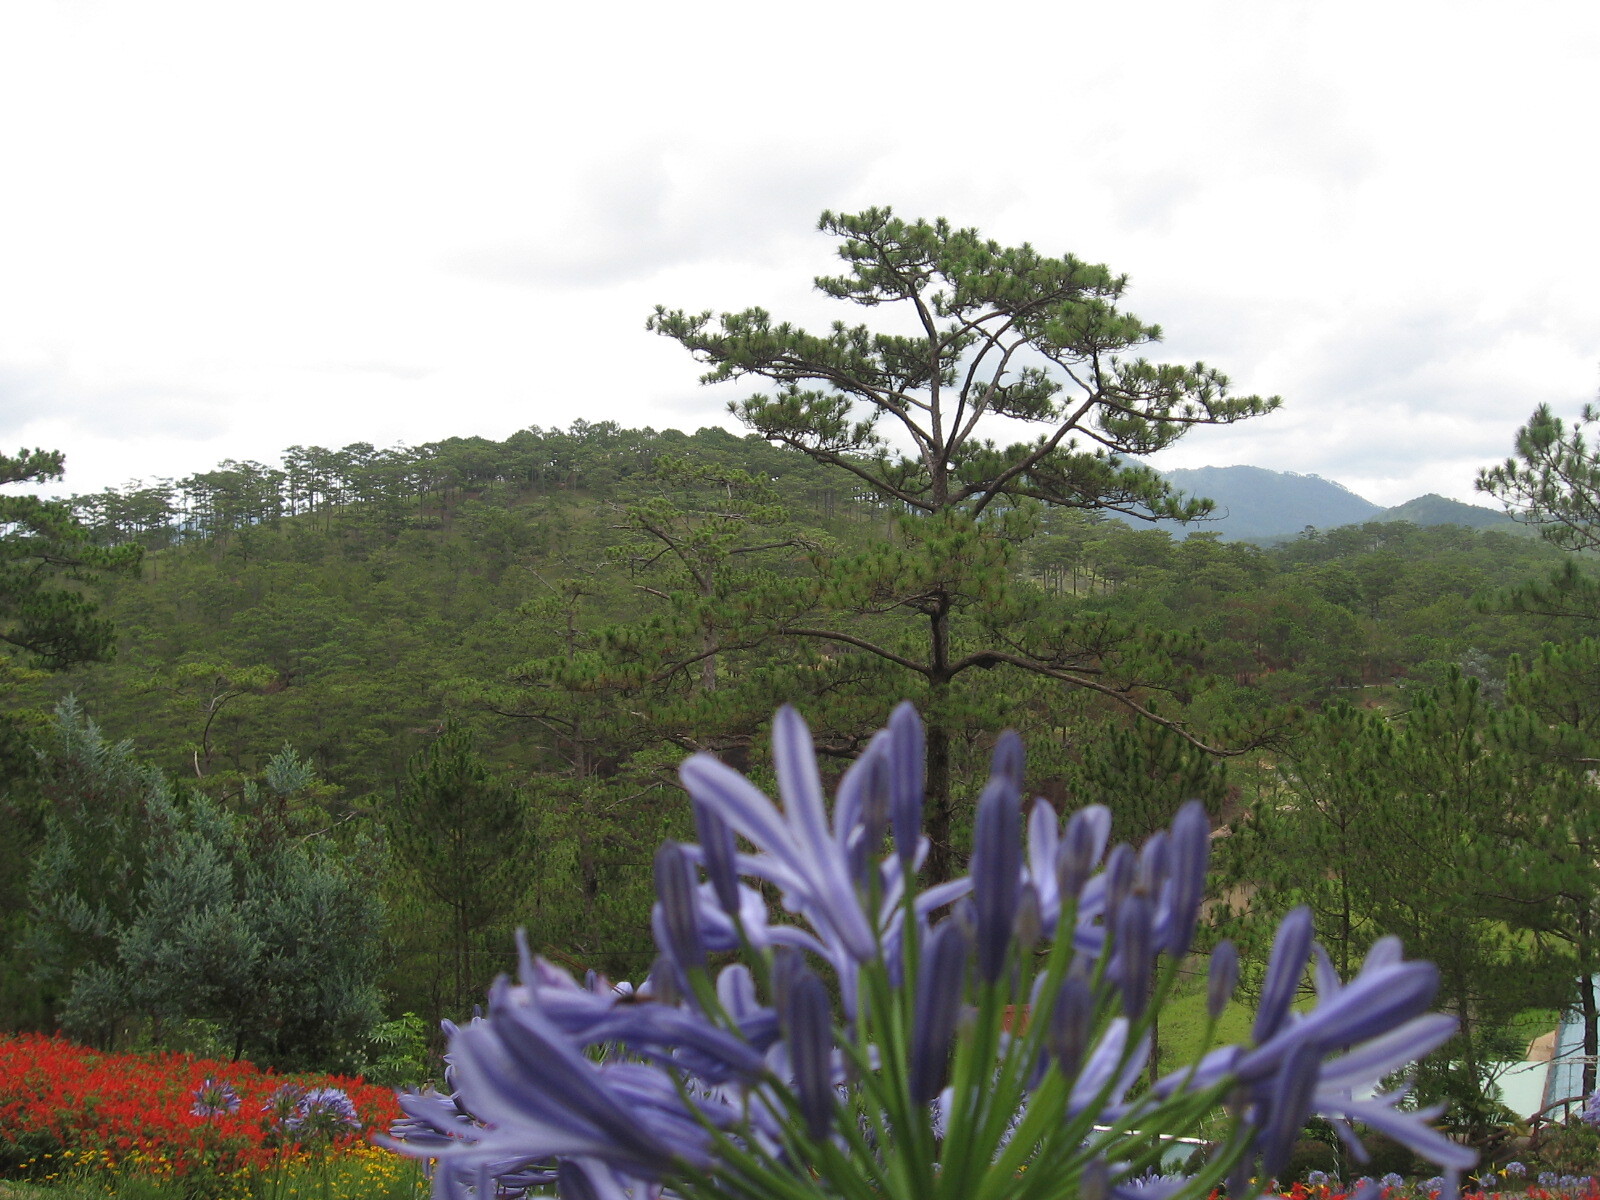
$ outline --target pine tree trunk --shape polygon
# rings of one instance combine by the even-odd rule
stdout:
[[[1586,969],[1579,984],[1580,1002],[1584,1020],[1582,1089],[1585,1097],[1592,1096],[1596,1088],[1596,1060],[1600,1053],[1600,1017],[1597,1013],[1597,1000],[1593,974]]]

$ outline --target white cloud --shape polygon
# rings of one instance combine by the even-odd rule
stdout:
[[[695,392],[689,357],[642,328],[653,304],[733,310],[754,304],[814,324],[837,308],[806,291],[831,249],[811,230],[818,211],[885,203],[1108,264],[1133,276],[1132,309],[1167,328],[1166,356],[1221,366],[1244,392],[1282,393],[1284,412],[1225,430],[1199,430],[1160,460],[1168,466],[1245,462],[1333,477],[1382,504],[1430,490],[1469,499],[1475,467],[1503,458],[1515,429],[1541,401],[1569,413],[1593,392],[1600,312],[1588,114],[1600,14],[1573,0],[1519,14],[1475,0],[1321,6],[1186,0],[1127,7],[1018,2],[986,21],[954,3],[813,4],[804,11],[710,0],[628,11],[484,1],[449,7],[287,1],[264,9],[153,0],[143,4],[14,5],[0,19],[0,153],[0,436],[66,450],[71,487],[89,491],[138,474],[185,475],[226,457],[272,459],[286,444],[417,441],[597,418],[659,426],[722,423],[730,388]]]

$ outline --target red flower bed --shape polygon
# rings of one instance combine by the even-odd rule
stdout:
[[[384,1129],[400,1114],[392,1090],[337,1076],[280,1075],[249,1064],[198,1059],[183,1054],[103,1054],[55,1037],[0,1034],[0,1150],[11,1149],[10,1157],[34,1147],[70,1151],[79,1157],[90,1151],[105,1165],[142,1166],[181,1175],[203,1164],[211,1168],[266,1165],[282,1144],[262,1110],[268,1097],[287,1082],[309,1088],[336,1087],[347,1093],[366,1129]],[[231,1085],[241,1101],[237,1115],[194,1116],[195,1092],[207,1078]],[[345,1142],[365,1135],[352,1129]]]

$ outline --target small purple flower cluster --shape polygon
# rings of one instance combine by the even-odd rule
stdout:
[[[1552,1172],[1543,1172],[1538,1176],[1537,1183],[1538,1187],[1549,1192],[1562,1192],[1574,1195],[1592,1192],[1596,1186],[1597,1182],[1594,1176],[1582,1176]]]
[[[274,1090],[263,1104],[261,1111],[267,1116],[269,1125],[274,1129],[288,1128],[290,1122],[296,1115],[297,1107],[307,1091],[304,1087],[291,1083],[284,1083]]]
[[[1043,799],[1024,814],[1022,742],[1003,734],[976,811],[970,875],[921,887],[924,734],[914,710],[904,704],[841,779],[830,815],[806,725],[787,707],[775,718],[773,754],[782,810],[733,769],[702,753],[682,765],[700,844],[663,846],[656,856],[655,969],[636,992],[591,975],[582,982],[521,948],[520,981],[494,984],[486,1017],[450,1030],[451,1095],[407,1094],[390,1144],[407,1155],[438,1160],[437,1194],[457,1200],[554,1182],[563,1197],[775,1200],[814,1196],[941,1198],[1078,1195],[1086,1200],[1201,1199],[1224,1180],[1236,1198],[1283,1170],[1299,1130],[1313,1113],[1330,1119],[1358,1161],[1366,1158],[1351,1122],[1375,1128],[1444,1168],[1446,1192],[1476,1157],[1429,1126],[1436,1113],[1403,1109],[1404,1090],[1353,1098],[1451,1037],[1454,1018],[1426,1012],[1439,978],[1431,964],[1404,961],[1396,939],[1380,939],[1353,980],[1340,980],[1302,908],[1284,919],[1271,954],[1249,1044],[1223,1047],[1137,1088],[1149,1069],[1154,1022],[1196,934],[1208,863],[1210,823],[1196,802],[1140,847],[1110,844],[1110,812],[1091,806],[1062,821]],[[1191,1178],[1154,1176],[1164,1138],[1189,1135],[1217,1114],[1226,1122],[1207,1164]],[[1237,983],[1238,955],[1226,942],[1212,954],[1207,1003],[1213,1028]],[[1318,1000],[1308,1014],[1290,1007],[1309,968]],[[779,896],[786,918],[769,911],[766,894]]]
[[[235,1115],[240,1111],[241,1100],[237,1092],[230,1083],[207,1077],[196,1090],[191,1111],[192,1115],[209,1118],[226,1115]]]
[[[301,1140],[331,1140],[339,1136],[361,1128],[362,1122],[350,1098],[342,1089],[332,1086],[306,1090],[295,1103],[293,1112],[283,1119],[283,1127]]]

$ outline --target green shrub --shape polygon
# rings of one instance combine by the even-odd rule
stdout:
[[[1590,1174],[1600,1167],[1600,1131],[1575,1119],[1565,1127],[1558,1127],[1541,1138],[1535,1150],[1531,1152],[1535,1160],[1535,1171],[1550,1171],[1560,1174]]]
[[[1421,1161],[1405,1146],[1382,1134],[1368,1130],[1361,1130],[1360,1139],[1370,1153],[1369,1161],[1359,1167],[1361,1174],[1377,1178],[1390,1173],[1408,1177],[1433,1175],[1435,1171],[1432,1165]],[[1352,1163],[1351,1171],[1356,1170]]]
[[[1281,1177],[1286,1184],[1291,1181],[1304,1181],[1309,1171],[1316,1170],[1337,1176],[1342,1174],[1341,1162],[1334,1147],[1319,1139],[1305,1138],[1295,1143],[1288,1165]]]

